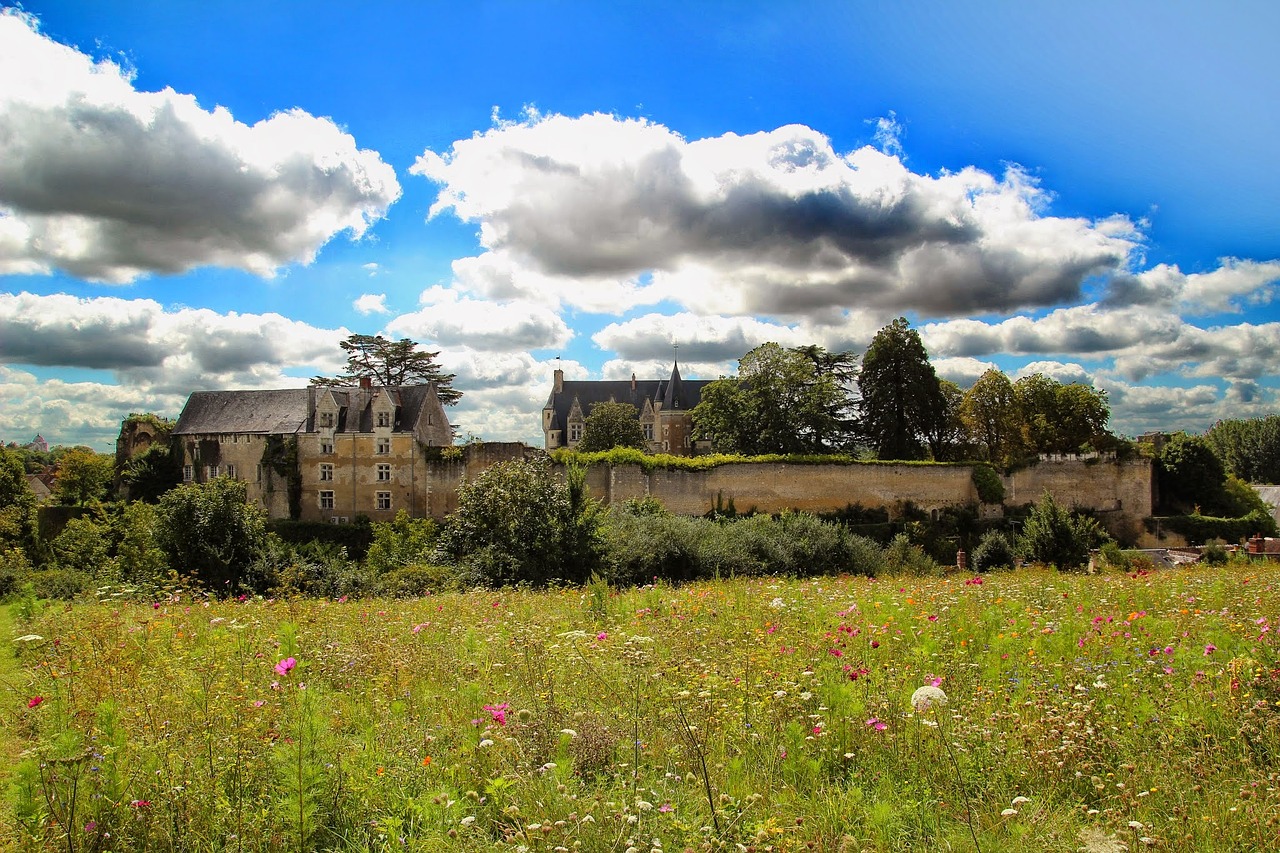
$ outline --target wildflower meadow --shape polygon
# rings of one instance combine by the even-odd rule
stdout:
[[[1280,848],[1280,662],[1277,658],[1280,568],[1235,562],[1225,566],[1087,576],[1041,570],[926,578],[756,578],[617,591],[602,583],[550,591],[472,591],[407,600],[208,600],[182,593],[143,603],[10,605],[0,693],[5,797],[0,823],[5,850],[224,850],[836,851],[947,850],[1263,850]]]

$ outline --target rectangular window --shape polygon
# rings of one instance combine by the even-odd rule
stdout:
[[[183,465],[183,478],[184,482],[191,482],[194,477],[193,465]]]
[[[647,423],[643,425],[643,430],[644,438],[648,441],[654,441],[654,433],[653,424]]]
[[[324,441],[321,444],[320,454],[325,455],[332,455],[334,452],[334,446],[332,442]]]
[[[390,455],[391,443],[389,439],[378,439],[376,445],[376,455]]]
[[[381,482],[391,481],[391,464],[383,464],[378,464],[376,469],[377,475],[377,480]]]
[[[579,423],[571,423],[569,426],[569,441],[574,442],[581,440],[583,431],[583,425]]]
[[[216,465],[206,466],[206,480],[212,480],[220,476],[220,467]]]
[[[320,491],[319,493],[320,509],[334,509],[334,491]]]
[[[232,479],[236,479],[236,466],[233,464],[228,464],[226,467],[226,476]]]
[[[385,411],[381,411],[377,413],[377,427],[390,427],[390,413]]]
[[[332,412],[325,412],[320,414],[320,425],[323,427],[330,428],[334,426],[334,417]]]
[[[389,492],[381,491],[376,493],[376,505],[378,510],[391,510],[391,493]]]
[[[319,465],[319,479],[322,481],[333,481],[334,465],[325,463]]]

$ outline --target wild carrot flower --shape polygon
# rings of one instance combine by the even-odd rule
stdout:
[[[274,669],[277,674],[281,676],[287,675],[292,669],[296,667],[297,663],[296,659],[292,657],[287,657],[276,664]]]
[[[931,684],[916,689],[911,696],[911,704],[917,712],[923,713],[934,706],[946,706],[948,699],[946,693],[940,688]]]

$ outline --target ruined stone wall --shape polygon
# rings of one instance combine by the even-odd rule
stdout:
[[[701,515],[732,500],[738,511],[778,512],[789,509],[819,513],[840,510],[851,504],[885,508],[895,514],[906,501],[925,511],[979,502],[970,467],[893,464],[833,465],[805,465],[781,463],[734,463],[699,471],[658,469],[647,473],[639,465],[594,465],[588,473],[587,485],[593,495],[610,504],[634,498],[652,497],[676,514]],[[1046,489],[1063,505],[1098,512],[1108,524],[1128,525],[1152,514],[1152,470],[1150,460],[1085,462],[1084,461],[1043,462],[1005,478],[1006,506],[1037,501]]]

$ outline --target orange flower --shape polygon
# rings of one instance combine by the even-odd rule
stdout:
[[[376,775],[380,777],[384,775],[384,767],[379,765],[376,769]]]
[[[432,760],[430,756],[425,756],[422,760],[422,766],[426,767],[430,765]]]

